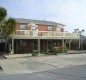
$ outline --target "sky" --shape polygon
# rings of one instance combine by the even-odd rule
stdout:
[[[31,19],[43,20],[50,21],[54,21],[58,23],[61,23],[66,25],[65,27],[65,31],[72,32],[75,30],[73,29],[79,28],[79,30],[80,30],[84,29],[86,32],[86,0],[0,0],[0,6],[6,8],[8,13],[8,17],[20,18]]]

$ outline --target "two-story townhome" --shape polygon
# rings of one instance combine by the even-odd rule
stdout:
[[[40,20],[27,19],[19,18],[15,18],[17,23],[16,26],[16,32],[13,36],[12,34],[12,42],[11,40],[12,44],[11,42],[12,46],[12,51],[15,53],[26,53],[35,52],[39,52],[40,54],[40,51],[46,50],[50,47],[56,47],[60,46],[64,47],[66,46],[66,42],[70,42],[71,41],[69,40],[75,39],[79,40],[80,38],[79,34],[75,33],[69,33],[64,31],[64,29],[65,25],[63,24],[58,23],[50,21]],[[69,44],[69,50],[70,48],[70,43]]]

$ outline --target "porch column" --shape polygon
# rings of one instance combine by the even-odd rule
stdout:
[[[40,39],[38,39],[38,53],[40,53]]]
[[[71,40],[69,40],[69,51],[71,47]]]
[[[62,44],[63,50],[64,52],[64,47],[65,43],[64,45],[64,39],[62,39]]]
[[[14,54],[14,39],[12,37],[12,49],[11,54]]]
[[[79,38],[79,50],[80,48],[80,43],[81,43]]]
[[[66,41],[65,39],[65,43],[64,47],[66,47]]]

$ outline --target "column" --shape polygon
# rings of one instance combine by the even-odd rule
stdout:
[[[38,39],[38,53],[40,53],[40,39]]]
[[[71,47],[71,40],[69,40],[69,51]]]
[[[14,54],[14,39],[12,37],[12,47],[11,54]]]
[[[64,39],[62,39],[62,43],[63,51],[64,53]]]
[[[66,41],[65,39],[65,43],[64,47],[66,47]]]
[[[79,50],[80,48],[80,38],[79,40]]]

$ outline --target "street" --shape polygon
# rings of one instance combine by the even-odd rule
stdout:
[[[0,60],[0,63],[3,69],[2,73],[0,75],[0,80],[86,80],[86,54],[71,54],[67,55],[62,55],[54,56],[40,57],[36,57],[22,58],[10,59],[6,59]],[[15,65],[17,66],[14,66]]]
[[[62,69],[50,70],[48,71],[38,72],[30,74],[18,74],[14,75],[0,76],[0,80],[86,80],[86,65],[84,65],[78,66],[80,65],[72,67]]]

